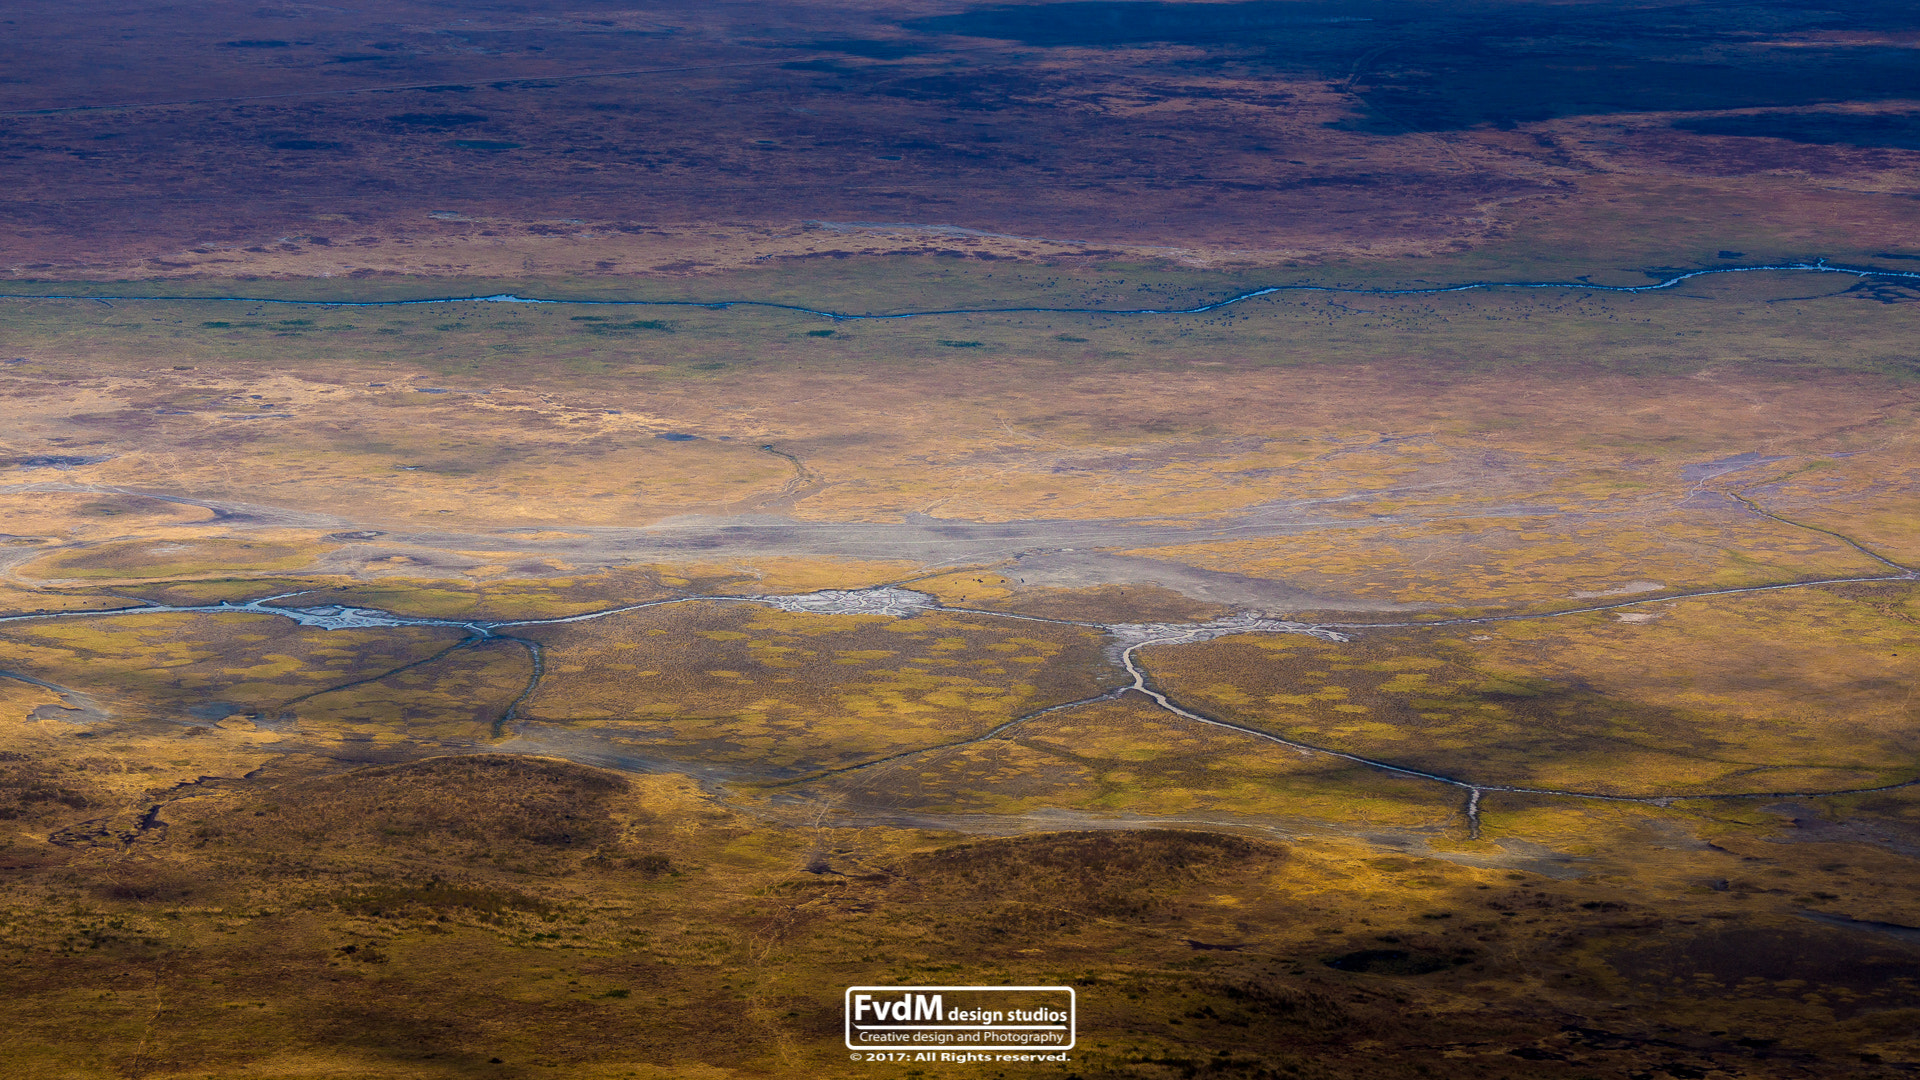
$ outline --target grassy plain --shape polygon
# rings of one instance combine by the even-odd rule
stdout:
[[[821,339],[814,319],[738,309],[671,316],[672,333],[645,330],[615,341],[582,329],[569,308],[354,311],[351,328],[205,328],[192,310],[9,301],[9,347],[30,362],[9,367],[20,415],[7,447],[22,462],[63,456],[109,460],[20,474],[34,488],[109,484],[300,511],[324,535],[332,508],[416,528],[632,526],[689,514],[785,513],[807,520],[896,520],[909,512],[978,520],[1217,513],[1276,500],[1328,498],[1322,513],[1339,517],[1358,492],[1374,497],[1357,521],[1524,510],[1545,493],[1583,505],[1610,531],[1688,493],[1683,467],[1762,448],[1803,484],[1823,476],[1822,515],[1871,516],[1895,532],[1909,501],[1903,468],[1886,464],[1910,422],[1911,367],[1902,311],[1838,280],[1756,276],[1690,284],[1685,292],[1628,297],[1573,293],[1468,294],[1412,299],[1267,298],[1209,315],[1133,321],[1077,316],[986,316],[837,326]],[[1829,539],[1806,533],[1793,540],[1816,565],[1836,565]],[[479,546],[468,565],[511,563]],[[1861,483],[1873,484],[1875,506],[1859,505]],[[1875,447],[1872,463],[1845,457]]]
[[[1920,845],[1915,789],[1823,795],[1913,780],[1914,596],[1904,579],[1706,596],[1714,590],[1893,575],[1912,559],[1914,386],[1903,292],[1850,279],[1747,275],[1636,297],[1564,292],[1263,299],[1201,317],[978,316],[857,324],[749,309],[628,312],[472,305],[325,312],[228,304],[7,302],[5,593],[7,613],[259,600],[473,622],[555,619],[656,604],[574,623],[319,629],[268,614],[162,612],[0,623],[0,687],[0,881],[10,1068],[24,1076],[839,1076],[838,989],[862,981],[1073,982],[1086,1003],[1076,1075],[1138,1077],[1897,1075],[1920,1057],[1911,857]],[[1251,607],[1344,626],[1347,643],[1270,633],[1138,649],[1148,684],[1202,715],[1465,782],[1655,798],[1602,802],[1454,786],[1192,722],[1132,694],[1103,623],[1195,623]],[[1162,297],[1199,286],[1186,270],[1125,267],[1083,277],[908,259],[846,272],[850,294],[897,272],[904,304],[960,293]],[[718,597],[860,588],[902,582],[952,607],[902,617],[790,611]],[[1249,581],[1295,590],[1255,604]]]

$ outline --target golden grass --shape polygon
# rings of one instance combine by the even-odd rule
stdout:
[[[1083,811],[1098,815],[1140,815],[1229,822],[1312,821],[1351,827],[1464,829],[1459,799],[1442,787],[1380,774],[1335,758],[1312,756],[1175,717],[1134,696],[1039,717],[993,740],[896,761],[822,782],[814,792],[856,808],[1012,815],[1050,808]]]
[[[1425,631],[1370,631],[1346,646],[1287,636],[1224,638],[1203,645],[1146,649],[1143,660],[1160,687],[1193,708],[1313,744],[1483,783],[1635,795],[1754,791],[1815,791],[1876,785],[1912,779],[1911,705],[1905,692],[1920,656],[1920,635],[1900,610],[1912,604],[1910,585],[1823,588],[1642,605],[1616,612]]]
[[[547,676],[522,712],[532,721],[593,729],[651,752],[729,764],[758,773],[804,772],[971,737],[1026,712],[1096,693],[1118,677],[1098,659],[1104,640],[1092,631],[979,616],[932,614],[912,618],[784,613],[754,604],[699,603],[645,610],[588,622],[518,630],[545,645]]]

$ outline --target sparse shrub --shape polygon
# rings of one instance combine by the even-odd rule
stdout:
[[[627,788],[627,781],[611,774],[572,764],[501,755],[470,755],[363,769],[333,777],[290,784],[271,793],[272,802],[237,807],[209,817],[206,843],[255,852],[280,846],[294,835],[343,851],[359,844],[406,852],[430,851],[470,861],[479,857],[545,874],[561,867],[551,856],[560,849],[596,847],[613,839],[618,828],[608,812],[607,800]],[[282,805],[299,805],[298,816],[279,812]]]
[[[517,912],[543,916],[553,914],[553,905],[544,899],[515,891],[481,886],[451,885],[437,881],[421,886],[385,886],[362,890],[334,897],[333,904],[344,913],[379,918],[413,918],[465,913],[485,921],[496,921],[500,916]]]
[[[996,936],[1054,932],[1096,918],[1145,922],[1168,918],[1178,913],[1177,887],[1272,866],[1289,855],[1284,846],[1218,834],[1165,830],[1068,833],[967,843],[912,857],[901,876],[921,889],[962,891],[986,904],[980,924],[983,931]]]
[[[624,860],[626,866],[650,878],[663,876],[673,871],[672,863],[666,856],[655,854],[645,854]]]
[[[96,893],[105,899],[142,903],[175,902],[188,898],[195,892],[195,883],[187,877],[164,870],[143,867],[126,870],[95,886]]]

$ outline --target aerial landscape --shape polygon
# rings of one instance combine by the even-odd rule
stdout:
[[[61,4],[19,0],[0,21],[0,1024],[0,1075],[28,1078],[946,1078],[1699,1080],[1915,1076],[1920,1057],[1920,10],[1882,0],[1827,7],[1805,0],[708,0],[367,0]],[[1072,1018],[1028,1051],[953,1055],[860,1025],[858,992],[1060,993]]]

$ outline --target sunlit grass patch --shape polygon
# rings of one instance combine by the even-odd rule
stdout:
[[[1496,624],[1464,631],[1369,631],[1346,645],[1283,637],[1221,639],[1201,645],[1147,649],[1142,659],[1158,685],[1190,707],[1304,742],[1479,783],[1636,795],[1841,789],[1907,779],[1901,765],[1916,749],[1904,719],[1906,696],[1920,641],[1909,622],[1877,610],[1888,599],[1905,603],[1908,586],[1845,586],[1637,606],[1647,620],[1628,622],[1608,613]],[[1847,588],[1868,592],[1859,600],[1835,594]]]
[[[779,772],[804,771],[967,738],[1030,710],[1095,693],[1117,677],[1101,658],[1101,635],[1077,628],[1006,622],[981,616],[928,614],[905,620],[878,616],[784,613],[753,604],[700,603],[645,610],[588,622],[520,630],[545,644],[548,672],[525,714],[542,723],[587,724],[658,750]]]

